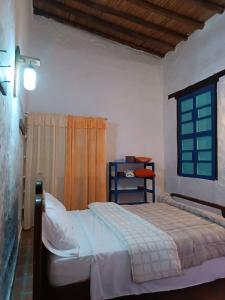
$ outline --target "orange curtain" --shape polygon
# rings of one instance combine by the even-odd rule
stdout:
[[[67,123],[66,163],[65,170],[64,204],[68,210],[86,209],[89,203],[94,202],[102,202],[106,201],[106,148],[105,144],[106,134],[106,120],[102,118],[92,118],[68,116]]]

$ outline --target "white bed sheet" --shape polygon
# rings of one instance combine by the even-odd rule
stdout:
[[[80,247],[79,250],[79,257],[69,256],[71,257],[65,257],[54,255],[58,254],[54,252],[55,254],[50,254],[48,262],[48,275],[50,283],[55,286],[60,286],[69,284],[88,280],[90,277],[90,270],[93,257],[93,253],[91,245],[87,237],[84,229],[80,221],[79,212],[67,212],[69,217],[73,218],[73,223],[74,227],[73,230]],[[47,248],[51,251],[49,247]]]
[[[49,278],[52,285],[60,286],[82,281],[91,278],[91,300],[97,300],[108,299],[125,295],[149,293],[153,292],[166,291],[183,288],[200,284],[207,282],[213,281],[220,278],[225,278],[225,257],[218,258],[207,261],[200,265],[184,270],[183,275],[177,277],[173,277],[151,281],[140,284],[132,282],[130,263],[127,250],[124,245],[99,219],[88,210],[78,212],[68,212],[69,216],[73,219],[75,226],[75,233],[80,245],[80,254],[78,258],[63,258],[55,255],[51,255],[49,261]]]

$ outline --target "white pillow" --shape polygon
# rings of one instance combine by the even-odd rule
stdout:
[[[61,202],[51,194],[47,192],[44,192],[45,208],[58,208],[63,210],[67,210],[66,209],[62,202]]]
[[[46,248],[52,253],[58,256],[63,257],[72,257],[70,256],[75,257],[73,256],[78,257],[79,255],[79,249],[75,248],[76,249],[64,250],[58,250],[53,247],[48,241],[45,235],[45,233],[46,232],[42,231],[42,241]]]
[[[46,207],[42,215],[43,235],[48,242],[57,250],[72,250],[73,254],[78,256],[79,252],[79,245],[76,239],[73,228],[73,223],[68,212],[64,210],[61,206],[56,206],[54,207]]]

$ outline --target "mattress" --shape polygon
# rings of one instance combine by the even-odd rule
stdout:
[[[48,268],[48,274],[50,283],[55,286],[61,286],[83,281],[91,278],[91,300],[108,299],[125,295],[136,294],[151,293],[161,291],[166,291],[183,288],[200,284],[207,282],[213,281],[220,278],[225,278],[225,257],[216,258],[208,260],[200,265],[185,269],[181,276],[173,277],[150,281],[145,283],[137,284],[132,281],[130,269],[130,262],[127,250],[124,245],[110,230],[107,226],[88,210],[77,212],[68,212],[68,216],[74,220],[76,230],[75,234],[80,245],[80,252],[79,257],[64,258],[53,254],[49,255]]]
[[[90,276],[90,270],[93,256],[91,255],[81,255],[80,257],[76,258],[64,258],[51,254],[48,263],[49,282],[54,286],[61,286],[70,284],[89,280]]]

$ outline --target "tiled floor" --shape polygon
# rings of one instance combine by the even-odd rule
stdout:
[[[13,286],[12,295],[11,300],[32,300],[32,282],[33,278],[32,274],[33,270],[32,271],[33,247],[33,232],[31,231],[23,231],[22,233],[19,251],[19,253],[16,270],[15,278]]]

